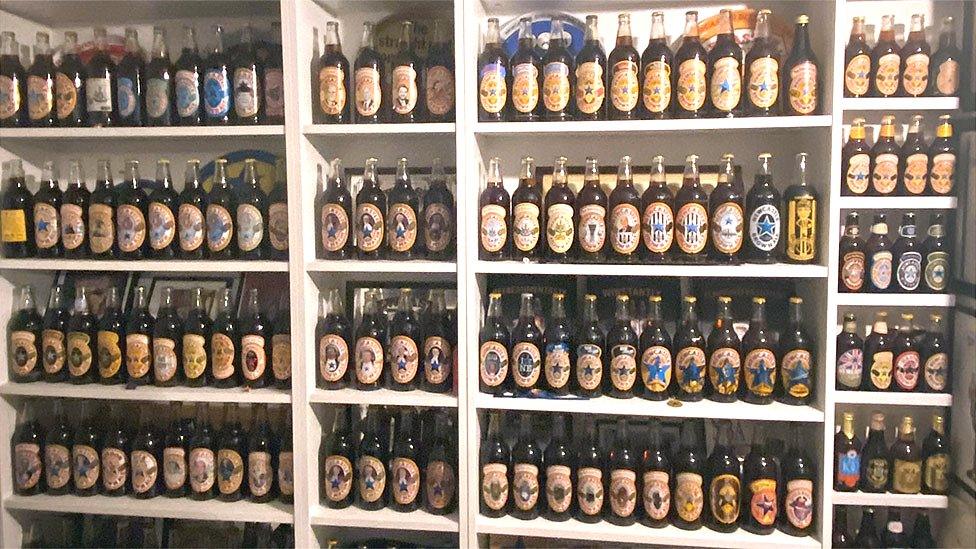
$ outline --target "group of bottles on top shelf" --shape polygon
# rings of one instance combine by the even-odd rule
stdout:
[[[15,382],[35,381],[114,384],[201,387],[206,385],[222,388],[238,387],[259,388],[272,385],[286,390],[291,385],[291,352],[289,311],[283,300],[274,323],[260,309],[257,288],[250,289],[238,316],[230,288],[220,292],[217,317],[212,320],[204,302],[203,289],[198,287],[192,291],[192,307],[183,319],[178,313],[171,286],[162,288],[158,313],[154,318],[149,310],[150,295],[146,287],[135,288],[134,304],[124,312],[118,289],[113,287],[108,290],[103,315],[97,319],[90,309],[88,291],[81,286],[69,311],[69,288],[59,285],[53,287],[43,318],[38,312],[31,286],[21,287],[18,305],[8,324],[10,379]]]
[[[944,214],[938,213],[932,215],[925,240],[918,244],[916,237],[916,218],[913,212],[903,213],[897,239],[893,241],[888,236],[887,214],[879,213],[874,215],[870,237],[865,241],[860,236],[859,217],[857,212],[849,212],[846,217],[844,231],[839,244],[839,291],[843,293],[946,293],[949,280],[950,254],[945,234]]]
[[[878,532],[876,512],[872,507],[863,507],[860,526],[855,536],[848,530],[848,515],[849,507],[834,505],[833,529],[831,546],[838,549],[857,548],[903,548],[907,547],[925,549],[930,549],[938,547],[932,533],[932,529],[927,512],[923,510],[918,510],[910,536],[901,517],[909,512],[896,508],[888,508],[884,531]]]
[[[228,181],[225,158],[216,159],[213,185],[209,193],[203,189],[200,178],[200,160],[189,160],[186,165],[184,186],[181,194],[175,191],[168,158],[157,160],[155,183],[150,190],[140,176],[139,161],[126,160],[124,182],[114,185],[110,160],[98,159],[95,189],[89,193],[80,160],[70,161],[67,189],[62,192],[57,163],[45,161],[39,190],[33,194],[28,190],[21,159],[11,160],[8,165],[9,176],[0,199],[3,254],[7,258],[127,259],[187,259],[242,260],[287,259],[288,249],[287,188],[283,158],[276,161],[275,187],[267,194],[259,184],[255,159],[246,159],[242,184],[235,186]]]
[[[776,529],[795,536],[807,536],[814,530],[816,467],[795,435],[790,450],[783,455],[774,456],[769,441],[757,430],[743,465],[737,457],[731,422],[721,426],[711,454],[707,454],[705,441],[700,439],[700,424],[688,419],[682,423],[679,445],[665,442],[660,424],[651,425],[646,448],[634,444],[633,427],[626,419],[617,419],[612,438],[600,436],[594,417],[580,416],[582,429],[567,429],[567,416],[553,415],[550,441],[543,450],[532,427],[533,415],[521,413],[518,434],[511,448],[506,438],[501,412],[490,412],[487,437],[481,444],[481,514],[490,517],[510,516],[527,521],[541,516],[553,521],[577,520],[586,523],[609,522],[623,527],[637,522],[656,529],[671,524],[684,530],[695,530],[704,525],[718,532],[729,533],[741,528],[756,534],[770,534]]]
[[[597,157],[587,157],[582,188],[576,194],[568,183],[566,157],[556,157],[551,184],[543,195],[542,184],[536,181],[533,157],[523,157],[518,186],[510,196],[503,185],[499,158],[493,157],[488,164],[487,185],[480,195],[480,259],[485,260],[509,259],[560,263],[578,261],[588,263],[709,263],[720,264],[789,262],[807,264],[816,262],[818,251],[818,192],[808,183],[808,155],[800,152],[796,157],[795,182],[781,195],[772,181],[772,154],[759,154],[759,167],[753,187],[746,193],[732,154],[723,154],[716,186],[709,194],[700,183],[698,155],[687,156],[681,187],[674,194],[667,184],[664,156],[653,157],[648,188],[641,195],[634,185],[631,156],[621,157],[614,189],[609,195],[604,191]]]
[[[561,18],[553,18],[544,55],[532,32],[532,18],[527,16],[520,19],[518,49],[509,59],[503,48],[498,18],[489,18],[484,50],[478,60],[479,121],[515,121],[612,120],[793,115],[808,115],[820,113],[821,78],[818,61],[812,50],[808,33],[809,17],[801,14],[796,20],[792,50],[785,60],[781,41],[771,34],[771,11],[761,9],[756,16],[754,39],[747,54],[738,44],[733,29],[733,10],[723,9],[719,15],[717,39],[709,52],[699,38],[698,11],[686,12],[684,36],[676,52],[672,52],[666,40],[663,11],[652,12],[650,41],[642,55],[636,50],[629,13],[620,13],[615,47],[607,57],[600,40],[597,15],[587,15],[585,41],[575,59],[569,49]]]
[[[681,319],[672,339],[662,315],[660,294],[648,297],[649,319],[632,321],[629,295],[619,293],[615,299],[615,315],[608,332],[600,325],[595,294],[584,296],[582,317],[575,329],[567,317],[564,294],[555,292],[546,325],[540,327],[533,294],[522,294],[520,313],[513,327],[502,315],[501,294],[492,292],[480,338],[479,367],[481,392],[499,395],[513,390],[517,394],[541,388],[555,395],[574,394],[585,397],[644,398],[659,401],[672,398],[692,402],[707,398],[724,404],[739,399],[755,404],[768,404],[776,400],[793,405],[805,405],[812,399],[816,344],[803,326],[800,297],[790,297],[788,325],[776,336],[766,321],[766,298],[755,296],[749,328],[741,338],[733,328],[730,296],[719,296],[715,324],[707,340],[698,325],[696,296],[683,297]]]
[[[901,322],[895,328],[895,335],[889,333],[887,321],[888,315],[887,311],[878,311],[869,335],[865,338],[859,337],[856,316],[852,313],[845,313],[843,330],[837,337],[836,389],[847,391],[860,391],[950,393],[950,346],[946,340],[942,323],[942,314],[930,315],[931,326],[928,331],[917,329],[913,323],[914,315],[908,312],[900,314]]]
[[[340,45],[338,21],[326,22],[324,49],[317,64],[319,72],[312,77],[317,82],[314,115],[316,122],[332,124],[355,123],[359,124],[380,123],[453,122],[455,115],[455,81],[453,40],[450,34],[450,26],[445,20],[434,18],[432,37],[425,59],[417,50],[417,42],[414,38],[414,22],[403,20],[395,54],[387,60],[378,50],[375,43],[375,24],[370,21],[365,22],[362,42],[351,69]]]
[[[903,143],[900,147],[895,140],[895,115],[885,115],[882,119],[878,140],[870,147],[866,139],[865,119],[856,117],[851,124],[848,141],[842,149],[842,194],[846,196],[948,196],[953,194],[957,150],[952,140],[953,128],[949,115],[940,115],[936,135],[930,144],[926,144],[921,129],[922,115],[913,115]]]
[[[164,27],[154,26],[152,48],[148,57],[140,45],[137,29],[125,27],[125,54],[117,62],[111,56],[105,27],[93,28],[94,50],[87,62],[83,62],[76,31],[65,32],[60,65],[55,66],[48,32],[37,32],[33,64],[25,71],[20,62],[14,32],[2,32],[2,70],[0,74],[0,127],[59,127],[181,126],[244,124],[284,124],[284,97],[281,44],[273,42],[254,41],[252,27],[242,28],[241,43],[224,51],[223,26],[213,25],[213,45],[207,58],[200,57],[194,26],[185,26],[182,52],[175,63],[171,61]],[[280,41],[280,23],[273,24],[275,39]]]
[[[418,410],[413,408],[403,408],[394,413],[384,407],[369,407],[364,418],[360,419],[357,408],[337,407],[332,431],[327,440],[324,432],[321,454],[321,498],[326,506],[337,509],[345,508],[355,503],[357,507],[370,511],[388,508],[400,512],[409,512],[422,508],[431,514],[444,515],[453,512],[457,505],[457,444],[455,420],[445,409]]]
[[[865,29],[865,17],[854,16],[850,39],[845,50],[844,97],[890,97],[955,96],[959,93],[961,52],[956,45],[956,36],[952,17],[943,18],[938,49],[933,55],[925,36],[925,14],[913,14],[907,37],[903,45],[898,45],[895,34],[895,15],[883,15],[877,41],[873,47],[867,44]]]
[[[318,386],[332,390],[350,387],[367,392],[383,387],[397,391],[421,390],[438,393],[452,392],[456,360],[457,318],[446,307],[446,290],[430,289],[427,294],[428,302],[418,308],[413,288],[400,288],[396,309],[391,319],[384,308],[381,291],[369,289],[364,293],[362,316],[354,330],[352,319],[348,316],[338,289],[332,288],[322,300],[320,316],[316,330],[318,372]]]
[[[340,159],[336,158],[329,163],[327,179],[323,181],[320,164],[319,219],[319,257],[329,260],[344,260],[351,259],[374,260],[380,259],[399,260],[425,259],[451,261],[455,259],[456,237],[455,198],[447,183],[447,177],[440,158],[433,159],[427,189],[414,188],[405,158],[400,158],[397,163],[394,187],[384,191],[381,186],[377,171],[378,160],[374,157],[366,160],[361,187],[353,201],[345,172]]]
[[[834,447],[834,489],[838,491],[851,492],[857,491],[877,493],[888,492],[899,494],[947,494],[951,474],[949,441],[946,435],[944,417],[938,414],[933,415],[931,429],[920,447],[916,442],[914,419],[909,416],[902,418],[894,443],[889,447],[885,440],[885,415],[877,411],[872,414],[866,442],[862,446],[855,432],[853,413],[845,412],[842,416],[842,424],[835,436]]]
[[[197,403],[193,415],[188,405],[175,402],[167,413],[160,404],[140,404],[138,428],[129,420],[125,410],[88,401],[70,408],[78,414],[73,422],[60,399],[55,401],[52,419],[46,427],[37,417],[45,406],[30,400],[21,407],[13,440],[14,493],[27,496],[34,494],[92,496],[97,494],[145,499],[161,496],[173,498],[186,497],[197,500],[237,501],[245,498],[262,503],[277,499],[292,503],[294,478],[290,419],[287,407],[280,407],[280,420],[270,420],[267,405],[257,404],[245,422],[237,404],[225,404],[220,428],[213,422],[208,403]]]

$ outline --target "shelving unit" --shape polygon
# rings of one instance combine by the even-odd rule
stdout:
[[[637,264],[632,265],[618,264],[537,263],[511,261],[476,261],[474,271],[478,274],[558,275],[601,276],[611,274],[617,276],[650,277],[677,277],[732,278],[755,277],[759,269],[765,278],[810,279],[827,278],[827,267],[819,265],[772,264],[768,265],[745,264],[731,266],[727,265]]]
[[[23,140],[112,140],[145,139],[233,138],[248,137],[274,137],[283,138],[285,134],[284,125],[259,125],[251,126],[150,127],[88,128],[0,128],[0,139]]]
[[[457,513],[446,515],[433,515],[421,509],[406,513],[397,512],[387,508],[376,511],[365,511],[353,506],[342,509],[331,509],[320,505],[312,508],[312,524],[318,526],[350,527],[377,530],[403,530],[433,532],[459,532],[459,523]]]
[[[163,497],[159,497],[147,500],[139,500],[128,497],[114,497],[102,495],[83,497],[73,495],[53,496],[41,494],[32,496],[10,496],[4,499],[4,508],[13,511],[34,511],[131,516],[135,511],[141,516],[149,517],[181,519],[200,519],[241,522],[291,523],[293,519],[292,506],[276,502],[261,504],[247,501],[227,502],[218,500],[198,501],[185,498],[174,499]]]
[[[851,505],[881,507],[894,507],[928,509],[948,509],[948,497],[943,495],[909,494],[898,494],[887,492],[883,493],[843,492],[833,491],[834,505]]]
[[[950,408],[952,404],[952,395],[947,393],[909,393],[887,392],[853,391],[835,391],[835,402],[839,404],[853,404],[899,406],[940,407]]]
[[[23,383],[8,382],[0,386],[0,395],[27,397],[62,398],[100,400],[151,402],[180,402],[243,403],[290,404],[291,396],[288,392],[273,388],[247,389],[242,387],[225,389],[210,387],[166,387],[142,386],[130,389],[123,385],[108,386],[99,384],[75,385],[68,383],[49,383],[45,382]]]
[[[0,259],[0,270],[37,271],[83,271],[140,272],[197,273],[270,272],[288,273],[288,263],[284,261],[197,261],[175,260],[144,260],[138,261],[104,260],[31,259]]]

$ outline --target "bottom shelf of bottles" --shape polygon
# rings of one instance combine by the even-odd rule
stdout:
[[[11,495],[4,500],[4,509],[11,510],[116,515],[184,519],[201,519],[229,521],[279,523],[293,523],[293,506],[279,501],[256,503],[249,501],[225,502],[215,499],[200,501],[183,498],[158,497],[150,499],[137,499],[125,496],[117,497],[98,495],[85,497],[74,495],[57,495],[38,494],[29,496]]]
[[[849,492],[833,491],[832,501],[833,505],[851,505],[885,507],[943,509],[948,508],[948,497],[944,495],[918,494],[899,494],[888,492],[875,493],[863,492]]]
[[[442,532],[457,532],[459,528],[459,519],[457,512],[446,515],[434,515],[422,509],[404,513],[388,508],[370,511],[364,510],[354,506],[341,509],[334,509],[320,505],[312,508],[311,517],[311,525],[316,526],[334,526],[364,528],[387,530],[404,530]]]

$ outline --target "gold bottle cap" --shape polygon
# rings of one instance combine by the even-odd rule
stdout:
[[[683,297],[683,301],[687,303],[696,303],[698,299],[694,296],[692,296],[688,295],[690,296],[685,296]]]
[[[695,154],[690,154],[686,156],[686,162],[691,163],[691,162],[695,162],[699,159],[699,155]]]
[[[765,304],[766,300],[766,298],[761,296],[756,296],[752,298],[752,302],[756,304]]]
[[[630,298],[627,294],[622,294],[617,296],[617,300],[623,302],[628,302]]]
[[[655,294],[648,297],[649,301],[653,303],[657,303],[662,301],[662,296],[658,294]]]
[[[874,412],[871,417],[871,425],[872,429],[879,430],[884,430],[884,426],[885,416],[882,412]]]
[[[797,296],[794,296],[789,298],[789,302],[795,304],[800,304],[804,303],[802,298]]]
[[[853,19],[854,22],[859,23],[863,23],[865,19],[863,16],[854,16]]]
[[[934,313],[930,315],[930,320],[934,322],[941,322],[942,319],[942,315],[935,313]]]
[[[796,22],[798,24],[808,24],[809,22],[809,16],[804,14],[797,17]]]
[[[909,435],[915,432],[913,419],[909,416],[903,417],[899,431],[900,435]]]
[[[592,294],[587,294],[584,296],[584,300],[587,301],[595,302],[597,298],[596,295]]]
[[[493,292],[489,293],[489,298],[493,298],[498,299],[502,297],[502,294],[499,292]]]
[[[732,298],[728,296],[719,296],[718,298],[718,302],[728,304],[732,302]]]
[[[914,316],[913,314],[909,313],[902,313],[900,316],[903,321],[909,321],[913,320]]]
[[[553,300],[561,300],[565,298],[565,294],[561,292],[557,292],[552,295]]]

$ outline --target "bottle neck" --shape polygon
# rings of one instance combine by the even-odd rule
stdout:
[[[583,318],[586,323],[590,324],[598,322],[598,317],[596,305],[596,301],[588,299],[584,301],[583,312]]]
[[[489,300],[487,315],[488,318],[500,321],[502,318],[501,301],[499,297],[492,296]]]
[[[796,26],[794,36],[794,43],[793,50],[794,52],[811,51],[811,47],[809,39],[808,28],[808,23],[797,23]]]
[[[685,301],[683,306],[683,310],[682,319],[683,323],[691,325],[697,324],[697,319],[695,302],[689,302]]]
[[[552,308],[550,312],[551,318],[561,320],[566,318],[563,296],[554,297],[552,304]]]

